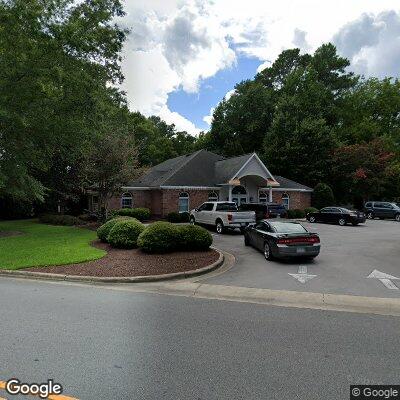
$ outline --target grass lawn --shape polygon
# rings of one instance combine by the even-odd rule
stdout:
[[[17,269],[34,266],[43,266],[58,265],[82,262],[97,259],[103,257],[107,252],[90,246],[90,242],[96,238],[96,232],[87,229],[65,226],[57,226],[41,224],[34,220],[19,220],[17,221],[8,221],[0,222],[0,231],[18,231],[24,233],[21,235],[0,237],[0,269]]]

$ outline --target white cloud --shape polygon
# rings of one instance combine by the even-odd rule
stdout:
[[[377,15],[369,14],[364,14],[356,20],[346,24],[335,34],[333,40],[337,47],[339,52],[350,59],[353,67],[358,73],[380,77],[391,76],[399,76],[400,54],[400,13],[393,11],[385,11]]]
[[[167,102],[169,94],[179,89],[192,93],[197,93],[201,81],[234,64],[239,54],[258,58],[261,64],[257,71],[269,66],[282,50],[296,46],[303,51],[313,51],[322,43],[334,39],[341,52],[351,58],[353,65],[359,71],[380,76],[398,74],[399,50],[399,33],[398,14],[386,10],[399,9],[398,0],[337,0],[333,2],[323,2],[319,0],[283,0],[276,2],[261,0],[238,1],[224,0],[126,0],[127,16],[120,22],[132,30],[125,48],[125,58],[123,69],[126,79],[124,86],[132,109],[136,109],[148,115],[153,114],[159,115],[175,123],[178,129],[185,129],[195,135],[199,130],[184,117],[168,109]],[[210,124],[211,113],[202,119]]]

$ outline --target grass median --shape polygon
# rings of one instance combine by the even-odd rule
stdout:
[[[61,265],[84,262],[101,258],[107,253],[105,251],[91,246],[90,242],[96,239],[96,232],[87,229],[67,226],[56,226],[38,223],[36,220],[19,220],[17,221],[6,221],[0,222],[0,269],[17,269],[35,266],[40,266]]]

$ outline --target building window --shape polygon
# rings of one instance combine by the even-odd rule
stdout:
[[[185,192],[183,192],[179,194],[179,201],[178,206],[179,212],[188,212],[189,210],[189,194]]]
[[[218,201],[218,193],[217,193],[213,191],[214,192],[210,192],[208,196],[208,201]]]
[[[286,209],[289,209],[290,205],[290,198],[288,194],[287,193],[283,193],[285,194],[282,194],[282,203]]]
[[[268,202],[268,196],[266,192],[259,192],[259,202],[265,204]]]
[[[123,193],[121,199],[121,207],[124,208],[132,208],[133,204],[133,197],[131,193]]]

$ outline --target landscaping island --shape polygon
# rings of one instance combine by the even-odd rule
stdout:
[[[217,261],[219,257],[219,253],[212,249],[205,251],[189,251],[175,252],[164,254],[147,254],[138,249],[133,249],[129,250],[112,248],[109,244],[96,241],[91,244],[95,247],[106,251],[107,255],[100,259],[87,262],[74,264],[44,267],[37,267],[24,269],[33,272],[39,272],[81,276],[112,277],[126,277],[141,276],[160,275],[179,272],[185,272],[202,268],[212,264]]]
[[[73,276],[103,277],[105,278],[154,276],[189,272],[203,269],[216,263],[220,257],[219,252],[211,249],[212,237],[208,231],[198,226],[184,225],[178,226],[168,222],[156,222],[145,226],[138,219],[125,215],[114,217],[97,229],[98,240],[95,232],[84,227],[52,225],[75,222],[70,218],[55,216],[45,217],[46,224],[34,220],[0,222],[0,270],[17,270]]]

